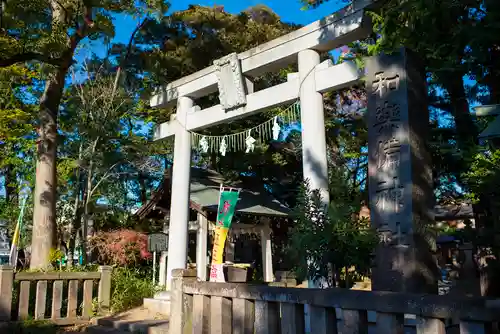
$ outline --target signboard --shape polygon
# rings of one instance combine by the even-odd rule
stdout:
[[[220,197],[218,207],[216,224],[214,241],[212,255],[212,259],[210,275],[210,282],[225,282],[223,271],[223,259],[224,247],[227,236],[234,214],[239,195],[240,189],[225,188],[221,186],[220,193]]]
[[[153,284],[156,285],[156,264],[157,252],[164,252],[168,250],[168,234],[159,232],[161,233],[153,233],[148,235],[148,239],[147,246],[149,252],[153,253]]]
[[[168,238],[167,234],[163,233],[153,233],[148,235],[148,242],[147,244],[149,253],[150,252],[163,252],[168,250]]]

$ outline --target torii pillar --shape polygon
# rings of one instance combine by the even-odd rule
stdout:
[[[193,101],[190,97],[180,96],[177,102],[176,132],[175,136],[174,153],[171,182],[171,199],[168,246],[167,269],[165,281],[159,283],[165,285],[168,291],[170,289],[172,270],[186,267],[188,236],[190,182],[191,160],[191,135],[182,122],[188,112],[192,110],[193,106]]]

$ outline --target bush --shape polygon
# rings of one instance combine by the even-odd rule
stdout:
[[[55,334],[60,332],[58,326],[48,321],[28,320],[21,322],[15,322],[7,324],[5,327],[0,327],[2,329],[2,333],[19,334]]]
[[[152,274],[148,271],[130,268],[114,268],[112,279],[111,304],[111,310],[113,313],[120,312],[136,307],[141,306],[144,298],[152,297],[159,289],[152,283]]]
[[[98,232],[89,242],[89,246],[99,259],[99,263],[117,266],[136,267],[152,257],[152,254],[147,251],[147,235],[142,233],[127,229],[122,229],[109,232]]]
[[[326,213],[318,191],[311,191],[307,183],[302,187],[297,204],[293,212],[294,222],[293,228],[290,234],[288,252],[295,265],[293,269],[299,279],[306,278],[325,283],[331,286],[344,286],[349,288],[352,281],[353,276],[365,276],[369,274],[373,251],[378,241],[375,231],[371,230],[366,220],[357,218],[361,201],[357,192],[342,180],[342,175],[338,175],[330,185],[332,200]],[[356,272],[352,273],[351,267],[355,268]],[[344,279],[340,278],[344,272]]]

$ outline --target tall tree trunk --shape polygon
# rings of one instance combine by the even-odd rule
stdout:
[[[17,180],[16,175],[14,169],[12,165],[7,165],[5,169],[4,177],[5,179],[5,190],[7,203],[12,204],[18,203],[18,197]]]
[[[100,137],[96,137],[92,146],[91,151],[87,174],[86,187],[86,193],[84,197],[84,209],[82,229],[82,251],[83,261],[85,265],[90,259],[90,253],[88,247],[88,240],[90,236],[89,231],[90,231],[89,227],[91,218],[90,207],[91,200],[93,194],[94,162],[93,158],[95,154],[97,146],[100,140]]]
[[[490,95],[489,104],[500,104],[500,45],[492,45],[489,52],[489,63],[487,64],[489,73],[484,77],[484,82],[488,87]]]
[[[57,123],[58,111],[64,88],[65,80],[68,70],[72,63],[74,51],[82,37],[82,32],[87,26],[86,22],[68,40],[68,48],[62,51],[60,62],[51,76],[46,80],[44,92],[40,100],[39,111],[39,119],[36,167],[36,178],[34,196],[33,225],[31,250],[30,269],[47,268],[50,264],[50,249],[56,245],[56,202],[57,180],[56,174],[57,152]],[[55,0],[49,0],[52,13],[52,21],[53,29],[57,30],[67,19],[67,11]]]
[[[146,204],[147,200],[147,192],[146,187],[145,178],[143,174],[140,174],[138,180],[140,187],[140,192],[141,204],[144,205]]]
[[[67,254],[67,266],[71,268],[73,265],[73,260],[75,252],[76,240],[77,232],[81,225],[81,212],[80,208],[81,190],[81,168],[82,167],[78,166],[75,173],[76,186],[75,193],[74,208],[73,206],[72,220],[69,226],[69,238]],[[78,161],[80,164],[82,160],[83,146],[83,142],[80,142],[79,149],[78,157]]]
[[[57,149],[57,120],[58,110],[64,87],[64,81],[67,71],[67,67],[62,67],[57,70],[55,74],[46,81],[45,89],[40,101],[39,121],[37,149],[36,172],[36,179],[34,197],[33,230],[31,249],[30,269],[45,268],[50,264],[50,250],[55,246],[56,240],[56,192],[57,186],[56,171]]]
[[[450,96],[451,107],[456,127],[457,135],[457,140],[459,148],[465,152],[467,152],[477,141],[478,132],[470,112],[467,96],[464,86],[463,78],[465,73],[461,71],[454,71],[447,76],[445,86]]]

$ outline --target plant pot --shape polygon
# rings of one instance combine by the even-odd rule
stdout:
[[[224,270],[225,278],[227,282],[238,283],[244,283],[248,281],[248,274],[249,272],[247,268],[241,268],[230,266],[224,266]]]

